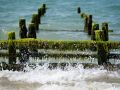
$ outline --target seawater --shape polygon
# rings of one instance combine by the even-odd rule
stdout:
[[[109,32],[110,38],[110,40],[118,40],[119,42],[120,37],[120,33],[119,29],[120,23],[120,0],[0,0],[0,39],[7,39],[7,32],[10,31],[15,31],[16,33],[16,37],[19,38],[19,32],[18,23],[20,18],[25,18],[27,22],[27,27],[31,20],[31,18],[33,13],[37,13],[37,9],[43,4],[41,3],[46,3],[47,5],[47,12],[43,18],[42,16],[42,24],[40,25],[40,29],[37,35],[38,38],[47,39],[54,40],[52,39],[59,40],[87,40],[91,38],[85,34],[87,33],[82,32],[84,23],[83,22],[83,21],[77,13],[77,7],[80,6],[82,11],[83,12],[94,15],[93,16],[93,18],[95,22],[100,24],[105,21],[109,23],[109,28],[114,31],[110,33]],[[21,71],[12,71],[4,70],[0,71],[0,90],[120,90],[120,71],[108,71],[103,69],[103,67],[96,68],[90,69],[84,69],[81,63],[76,66],[77,67],[67,66],[65,70],[63,70],[59,67],[55,69],[51,70],[49,69],[47,64],[46,64],[42,66],[38,66],[34,69],[29,68],[31,67],[25,67],[25,72]],[[75,30],[79,31],[81,32],[75,32],[77,31]],[[1,60],[4,61],[5,59]]]
[[[93,16],[93,20],[101,25],[102,22],[108,22],[109,24],[109,29],[114,31],[111,33],[109,33],[110,37],[110,40],[119,40],[120,38],[120,33],[119,29],[120,23],[120,11],[119,13],[120,7],[120,0],[70,0],[33,0],[0,0],[0,39],[7,39],[7,32],[10,31],[15,31],[16,33],[16,37],[19,38],[19,32],[18,23],[20,18],[25,18],[27,22],[27,27],[31,20],[32,14],[37,13],[37,10],[40,6],[41,8],[42,3],[46,3],[47,7],[47,12],[43,18],[42,16],[42,24],[40,25],[40,29],[38,34],[37,35],[38,38],[46,39],[67,40],[87,40],[91,38],[85,34],[87,33],[82,32],[84,27],[83,19],[81,19],[79,14],[77,14],[77,7],[81,7],[82,12],[84,12],[88,14],[92,14]],[[70,32],[73,31],[77,31],[75,30],[80,30],[80,32]]]
[[[36,67],[34,70],[29,67],[26,67],[25,70],[27,72],[9,71],[0,71],[0,90],[120,90],[120,71],[109,71],[102,69],[103,67],[96,68],[90,69],[84,69],[82,65],[80,64],[79,64],[75,67],[70,66],[66,66],[66,67],[64,70],[58,67],[58,68],[52,70],[48,69],[48,64],[44,64],[46,65]]]

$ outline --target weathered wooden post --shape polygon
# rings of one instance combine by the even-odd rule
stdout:
[[[98,63],[100,65],[102,65],[107,62],[108,58],[108,54],[109,50],[107,44],[104,42],[99,42],[97,45],[97,49]],[[101,30],[96,30],[95,33],[95,37],[97,41],[104,41],[105,36],[104,38],[104,32]]]
[[[39,20],[40,22],[38,15],[39,14],[33,14],[32,17],[32,21],[30,22],[35,24],[35,30],[39,30]]]
[[[92,15],[89,15],[88,20],[88,35],[91,35],[92,25]]]
[[[88,16],[84,16],[84,32],[88,32]]]
[[[38,14],[39,24],[41,24],[41,22],[42,10],[40,7],[38,10]]]
[[[80,14],[81,12],[81,8],[79,6],[77,9],[77,13]]]
[[[42,5],[43,11],[43,16],[46,12],[46,4],[44,4]]]
[[[104,22],[103,24],[102,22],[102,29],[104,32],[105,40],[103,41],[108,41],[109,40],[108,35],[108,23]]]
[[[28,27],[29,31],[28,34],[28,38],[36,38],[36,34],[35,25],[36,24],[32,23],[30,24],[29,25],[29,29]]]
[[[36,24],[33,23],[29,24],[29,29],[28,38],[36,38],[36,34],[35,25]],[[31,46],[30,44],[29,49],[29,50],[32,54],[34,58],[38,52],[37,47],[33,45]]]
[[[28,61],[29,55],[28,56],[29,51],[28,53],[28,48],[24,46],[20,46],[19,48],[20,52],[20,63],[24,63]],[[19,22],[20,34],[20,38],[27,38],[27,34],[26,21],[25,19],[20,19]]]
[[[9,64],[16,64],[16,48],[15,44],[13,40],[15,40],[15,32],[9,32],[8,35],[9,44],[8,42],[9,46],[8,44],[9,48],[8,46],[9,59]]]
[[[19,22],[20,33],[19,31],[20,38],[27,38],[27,31],[26,24],[26,20],[25,19],[20,19]]]
[[[95,30],[99,30],[99,24],[97,24],[93,23],[92,26],[91,39],[92,40],[96,40],[95,37]]]

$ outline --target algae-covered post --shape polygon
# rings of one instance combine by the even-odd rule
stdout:
[[[20,33],[19,31],[20,38],[27,38],[27,31],[26,24],[26,20],[25,19],[20,19],[19,22]]]
[[[98,61],[98,65],[103,65],[105,63],[106,65],[108,58],[108,51],[109,53],[108,47],[106,43],[98,43],[97,47],[97,51]]]
[[[32,21],[30,22],[35,24],[35,30],[39,30],[39,23],[40,21],[38,17],[38,14],[33,14],[32,17]]]
[[[84,32],[88,32],[88,16],[86,16],[88,15],[84,16]]]
[[[108,36],[108,23],[104,22],[103,24],[102,22],[102,29],[104,33],[105,40],[103,41],[108,41],[109,37]]]
[[[92,15],[89,15],[88,20],[88,35],[91,35],[92,25]]]
[[[81,8],[79,6],[77,9],[77,13],[80,14],[81,12]]]
[[[33,23],[29,24],[28,30],[29,28],[28,37],[29,38],[36,38],[36,34],[35,25],[36,24]]]
[[[103,30],[97,30],[96,29],[95,34],[96,41],[104,41],[104,39],[105,39]]]
[[[97,52],[98,60],[98,64],[101,65],[107,62],[108,58],[108,52],[109,52],[107,44],[104,42],[99,42],[101,43],[98,42],[97,45]],[[103,30],[96,30],[95,33],[96,42],[97,41],[104,41],[104,39],[105,39]]]
[[[99,24],[97,24],[93,23],[92,26],[91,36],[91,40],[96,40],[95,37],[95,30],[99,30]]]
[[[8,47],[9,45],[8,49],[9,57],[9,64],[16,64],[16,49],[15,44],[13,40],[15,40],[15,32],[8,32],[8,38],[9,42]]]

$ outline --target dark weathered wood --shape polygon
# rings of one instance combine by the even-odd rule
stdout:
[[[36,32],[35,25],[36,24],[33,23],[29,24],[28,30],[29,28],[28,37],[29,38],[36,38]]]
[[[41,20],[42,12],[41,8],[38,9],[38,14],[39,24],[41,24]]]
[[[89,15],[88,20],[88,35],[91,35],[92,27],[92,15]]]
[[[98,60],[98,64],[101,65],[106,64],[108,60],[108,51],[109,53],[108,48],[106,44],[101,44],[103,43],[99,44],[98,45],[97,50],[98,54],[97,52]]]
[[[102,22],[102,30],[104,31],[104,35],[105,39],[104,41],[108,41],[109,40],[108,31],[108,23],[104,22],[103,24]]]
[[[19,21],[19,25],[20,31],[19,32],[20,38],[27,38],[27,31],[26,24],[26,20],[24,19],[20,19]]]
[[[42,5],[43,11],[43,16],[46,12],[46,4],[44,4]]]
[[[32,17],[32,21],[30,22],[35,24],[35,30],[39,30],[39,25],[40,21],[38,15],[39,14],[33,14]]]
[[[77,9],[77,13],[80,14],[81,12],[81,8],[79,6]]]

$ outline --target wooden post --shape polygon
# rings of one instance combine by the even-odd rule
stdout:
[[[98,65],[103,65],[105,63],[106,65],[108,58],[108,51],[109,53],[107,45],[104,43],[98,43],[97,48],[97,52],[98,56],[97,54],[98,58]]]
[[[77,13],[80,14],[81,12],[81,8],[79,6],[77,9]]]
[[[105,39],[104,41],[108,41],[109,37],[108,36],[108,23],[104,22],[103,24],[102,22],[102,30],[104,31]]]
[[[38,14],[33,14],[32,17],[32,21],[30,22],[35,24],[35,30],[39,30],[39,21],[40,21],[38,17]]]
[[[88,32],[88,16],[84,16],[84,32]]]
[[[95,34],[96,41],[104,41],[104,39],[105,39],[103,30],[97,30],[96,29]]]
[[[91,40],[96,40],[95,37],[95,30],[99,30],[99,24],[94,24],[93,22],[92,29],[91,36]]]
[[[29,24],[29,27],[28,38],[36,38],[36,34],[35,25],[36,24],[33,23]]]
[[[19,31],[20,38],[27,38],[27,31],[26,24],[26,20],[25,19],[20,19],[19,22],[20,33]]]
[[[41,24],[41,20],[42,12],[41,8],[38,9],[38,14],[39,24]]]
[[[8,35],[9,45],[8,43],[9,48],[8,46],[9,59],[9,64],[16,64],[16,49],[15,44],[13,40],[15,40],[15,32],[9,32]]]
[[[97,49],[98,63],[100,65],[102,65],[107,62],[108,58],[108,52],[109,52],[107,44],[104,42],[100,43],[97,44]],[[96,30],[95,33],[96,41],[104,41],[105,36],[104,38],[104,32],[101,30]]]
[[[92,25],[92,15],[89,15],[88,20],[88,35],[91,35]]]
[[[44,4],[42,5],[43,11],[43,16],[46,12],[46,4]]]

